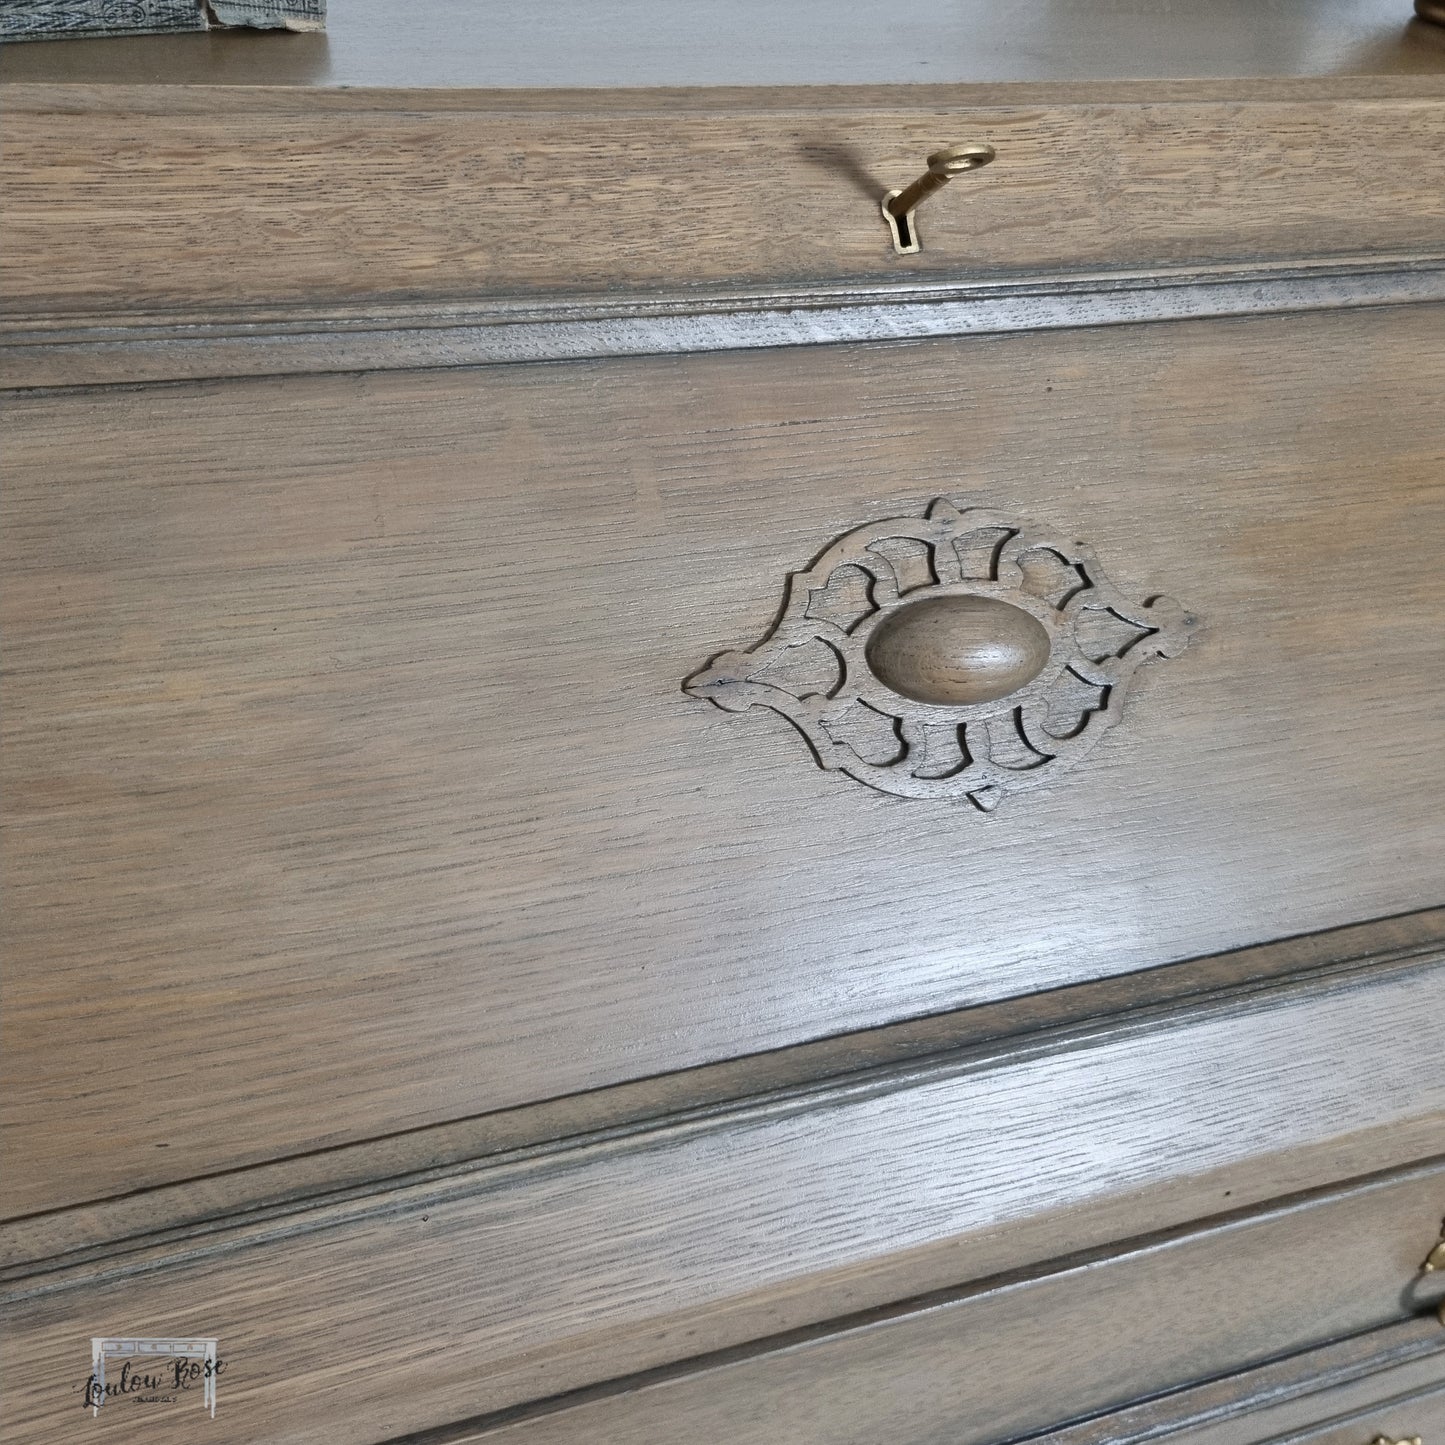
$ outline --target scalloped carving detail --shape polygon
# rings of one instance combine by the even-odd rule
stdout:
[[[1181,654],[1200,623],[1171,597],[1131,600],[1109,582],[1090,547],[1004,513],[938,498],[922,517],[892,518],[857,528],[832,543],[806,571],[790,574],[780,620],[752,649],[722,653],[683,683],[684,691],[733,714],[766,707],[787,719],[803,735],[820,766],[897,797],[964,800],[990,813],[1005,796],[1050,782],[1082,760],[1120,718],[1130,681],[1142,663]],[[837,657],[836,678],[825,691],[787,684],[789,650],[821,643]],[[1019,685],[997,697],[985,676],[975,690],[958,680],[971,667],[1008,679],[1010,647],[1029,649],[1016,668]],[[1007,616],[1009,607],[1023,612],[999,639],[997,656],[979,634],[979,619]],[[925,649],[923,659],[911,656],[874,668],[896,636]],[[928,672],[927,647],[937,646],[940,682],[931,694],[910,680]],[[913,696],[891,690],[884,677],[908,677]],[[927,617],[911,626],[904,610],[931,602]],[[991,605],[937,605],[944,598],[985,598]],[[949,617],[957,615],[959,630],[950,654]]]

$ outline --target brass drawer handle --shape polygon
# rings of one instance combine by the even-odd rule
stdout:
[[[790,575],[782,617],[751,650],[725,652],[684,682],[684,691],[732,713],[759,706],[779,712],[803,734],[820,765],[899,798],[965,799],[987,813],[1005,796],[1051,780],[1083,758],[1120,716],[1125,693],[1139,664],[1184,651],[1198,619],[1169,598],[1133,600],[1109,583],[1089,547],[1003,513],[963,508],[942,497],[921,517],[896,517],[855,529],[834,542],[808,570]]]
[[[918,205],[946,185],[954,176],[983,167],[997,158],[993,146],[981,143],[949,147],[930,154],[926,159],[927,171],[905,189],[889,191],[882,200],[882,213],[889,227],[895,251],[899,254],[915,254],[921,249],[913,214]]]
[[[1421,1267],[1421,1272],[1427,1275],[1445,1271],[1445,1224],[1442,1224],[1441,1235],[1427,1256]],[[1441,1299],[1437,1309],[1437,1316],[1442,1324],[1445,1324],[1445,1299]]]
[[[1427,1257],[1422,1267],[1422,1272],[1429,1273],[1445,1270],[1445,1228],[1442,1228],[1442,1234],[1440,1240],[1434,1246]]]

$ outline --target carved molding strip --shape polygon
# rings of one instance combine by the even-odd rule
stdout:
[[[1007,795],[1051,782],[1085,757],[1106,730],[1119,721],[1129,683],[1141,663],[1183,652],[1199,620],[1171,598],[1130,599],[1108,581],[1090,547],[1001,512],[959,506],[940,497],[922,517],[898,517],[862,526],[835,541],[808,570],[790,575],[782,617],[753,648],[723,653],[684,683],[684,691],[735,714],[758,705],[780,713],[802,733],[822,769],[839,771],[877,790],[905,798],[964,799],[988,813]]]
[[[79,385],[135,384],[215,377],[466,366],[929,338],[1445,301],[1445,256],[1422,255],[1237,267],[1208,267],[923,285],[862,286],[655,297],[485,300],[319,309],[248,307],[233,313],[193,308],[182,315],[13,315],[0,324],[0,390]]]

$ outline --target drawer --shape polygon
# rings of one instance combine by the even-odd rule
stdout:
[[[2,282],[10,315],[181,312],[192,326],[210,309],[232,317],[350,309],[374,318],[383,305],[646,291],[663,293],[905,282],[1071,271],[1439,252],[1445,199],[1440,97],[1363,96],[1323,80],[1291,92],[1214,83],[1106,89],[1104,102],[966,103],[946,88],[870,89],[529,93],[336,91],[303,107],[285,89],[7,86],[6,208],[9,237]],[[882,195],[917,178],[929,153],[960,141],[992,144],[999,158],[919,209],[920,252],[897,256],[879,209]]]
[[[364,0],[319,34],[6,47],[0,345],[11,471],[0,504],[5,700],[0,729],[9,1045],[1,1061],[0,1310],[11,1390],[2,1435],[20,1445],[102,1430],[121,1442],[515,1442],[519,1445],[1233,1444],[1429,1435],[1445,1391],[1441,1277],[1421,1269],[1444,1216],[1445,762],[1445,492],[1444,31],[1406,25],[1380,0],[1205,26],[1126,13],[994,17],[982,0],[898,16],[682,15],[499,17],[468,27],[453,4],[418,5],[398,46],[391,0]],[[219,1389],[108,1401],[89,1419],[101,1360],[223,1359]],[[968,143],[977,163],[900,220],[882,199]]]
[[[93,1335],[218,1338],[227,1369],[212,1433],[217,1441],[380,1441],[470,1420],[483,1438],[634,1442],[988,1442],[1050,1428],[1428,1310],[1440,1291],[1420,1271],[1445,1214],[1441,1161],[1334,1183],[1363,1156],[1413,1158],[1441,1140],[1440,965],[1278,998],[1194,1008],[963,1058],[566,1142],[281,1210],[257,1210],[54,1260],[9,1282],[3,1315],[11,1377],[7,1441],[48,1442],[75,1405]],[[104,1418],[124,1438],[193,1440],[193,1411],[146,1412],[126,1406]]]
[[[1372,1294],[1386,1307],[1374,1323],[1385,1324],[1407,1298],[1418,1307],[1422,1297],[1413,1284],[1422,1242],[1428,1250],[1445,1177],[1437,1169],[1400,1182],[1080,1261],[1076,1267],[921,1302],[919,1309],[858,1321],[855,1327],[656,1382],[647,1381],[525,1420],[482,1425],[464,1440],[553,1445],[604,1439],[622,1445],[665,1445],[680,1438],[754,1445],[871,1445],[884,1439],[903,1445],[977,1445],[1012,1440],[1275,1357],[1365,1324]],[[1399,1402],[1386,1397],[1339,1421],[1327,1396],[1309,1402],[1322,1431],[1286,1437],[1338,1445],[1371,1445],[1361,1428],[1425,1432],[1439,1419],[1445,1356],[1436,1352],[1422,1370],[1436,1384]],[[1259,1418],[1241,1426],[1250,1442],[1276,1438]],[[1105,1416],[1078,1432],[1118,1441]],[[1403,1328],[1415,1335],[1441,1329],[1434,1316]]]
[[[973,1006],[1436,903],[1444,835],[1441,756],[1445,489],[1436,397],[1445,378],[1445,308],[1419,308],[923,343],[17,397],[9,406],[6,774],[11,1108],[20,1152],[7,1181],[12,1212],[26,1213],[906,1019]],[[751,645],[772,623],[788,576],[852,528],[922,513],[940,495],[1089,540],[1112,581],[1133,597],[1177,597],[1200,621],[1186,650],[1138,669],[1117,726],[1067,775],[982,813],[965,799],[895,797],[818,766],[800,736],[770,710],[727,713],[682,688],[718,652]],[[159,1084],[205,1108],[153,1113]],[[85,1075],[55,1039],[85,1037]]]

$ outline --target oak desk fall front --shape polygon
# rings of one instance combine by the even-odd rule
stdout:
[[[489,36],[439,4],[398,39],[394,7],[357,5],[323,37],[196,37],[15,47],[3,56],[6,713],[5,1441],[676,1442],[1330,1441],[1442,1436],[1445,1180],[1445,568],[1445,37],[1375,0],[1298,10],[1192,5],[992,19],[980,4],[965,45],[956,10],[875,35],[865,17],[808,32],[806,10],[698,9],[690,39],[654,15],[538,50],[519,11]],[[194,1391],[85,1408],[92,1340],[216,1341],[215,1417]],[[880,207],[949,145],[991,148],[907,216],[902,253]]]

